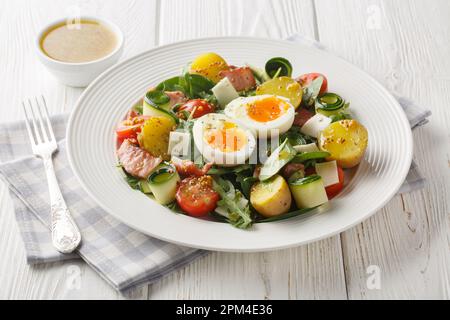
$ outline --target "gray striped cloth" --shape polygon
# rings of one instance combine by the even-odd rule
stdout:
[[[206,251],[179,246],[151,238],[128,227],[112,217],[96,205],[87,195],[81,187],[71,171],[66,157],[64,136],[66,127],[67,115],[52,116],[52,122],[59,145],[59,151],[54,158],[56,174],[66,201],[82,233],[82,244],[74,254],[66,255],[58,253],[51,245],[51,238],[49,230],[50,222],[47,184],[42,161],[31,155],[31,148],[23,121],[0,124],[0,178],[9,186],[10,194],[14,204],[16,218],[25,247],[27,263],[34,264],[59,261],[77,258],[81,258],[118,291],[124,292],[137,286],[150,283],[206,254]],[[400,102],[404,108],[413,128],[425,124],[428,113],[407,100],[400,97]],[[414,164],[400,192],[407,192],[423,187],[424,181]]]

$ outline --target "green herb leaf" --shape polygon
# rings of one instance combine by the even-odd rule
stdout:
[[[314,142],[313,138],[302,133],[300,131],[301,128],[297,126],[293,126],[285,133],[280,135],[280,143],[285,140],[287,139],[292,146],[309,144]]]
[[[163,91],[162,91],[155,89],[154,90],[148,91],[146,95],[146,98],[158,106],[161,106],[169,102],[170,101],[170,97]]]
[[[316,152],[305,152],[297,154],[292,160],[293,163],[302,163],[308,160],[312,160],[323,159],[330,156],[330,152],[318,151]]]
[[[270,156],[266,161],[262,167],[260,173],[259,180],[264,181],[269,179],[273,176],[278,173],[281,168],[288,163],[296,156],[297,152],[292,146],[287,139],[278,147],[278,148],[274,150]]]
[[[271,222],[280,221],[292,218],[297,216],[302,215],[313,210],[317,208],[318,207],[312,207],[314,208],[309,208],[297,210],[281,215],[261,220],[258,220],[254,223],[266,223]]]
[[[246,229],[250,228],[253,222],[251,215],[250,207],[247,199],[243,196],[241,192],[236,190],[231,182],[227,180],[222,179],[216,176],[213,181],[213,187],[215,191],[219,193],[221,199],[218,203],[218,206],[222,208],[228,212],[228,222],[234,226],[241,229]]]
[[[307,86],[304,87],[303,90],[302,104],[303,106],[308,108],[314,106],[316,100],[320,92],[324,79],[324,78],[320,76],[314,80]]]

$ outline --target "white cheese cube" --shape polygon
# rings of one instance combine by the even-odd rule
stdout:
[[[309,143],[311,144],[301,145],[297,145],[293,147],[297,152],[315,152],[320,151],[316,144],[314,143]]]
[[[215,85],[212,89],[212,91],[221,106],[224,107],[230,102],[235,99],[239,97],[238,93],[235,89],[232,84],[227,77],[225,77]]]
[[[331,162],[316,163],[315,166],[316,173],[320,176],[321,176],[325,187],[333,185],[339,183],[339,179],[337,165],[336,161],[329,161]]]
[[[315,115],[306,122],[301,128],[300,132],[307,135],[317,138],[320,132],[324,130],[326,128],[331,124],[331,119],[319,113]]]
[[[168,151],[169,154],[177,156],[185,156],[189,154],[190,142],[190,135],[189,133],[173,131],[170,133]]]

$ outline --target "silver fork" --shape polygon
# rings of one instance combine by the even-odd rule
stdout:
[[[51,214],[51,229],[53,246],[60,252],[65,253],[69,253],[75,250],[78,246],[81,240],[81,235],[76,224],[71,216],[63,197],[57,181],[53,164],[52,157],[54,153],[58,149],[56,141],[49,117],[45,99],[42,95],[40,99],[34,98],[35,103],[30,99],[22,102],[26,121],[25,121],[32,147],[33,154],[39,157],[43,160],[47,178],[50,196]]]

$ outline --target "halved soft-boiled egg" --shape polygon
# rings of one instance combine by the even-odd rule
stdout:
[[[252,132],[248,129],[241,125],[236,121],[223,114],[210,113],[203,116],[195,121],[193,128],[193,134],[194,142],[196,147],[207,161],[211,162],[218,165],[231,166],[242,164],[248,159],[255,149],[256,145],[256,140]]]
[[[281,134],[289,130],[292,126],[295,116],[295,109],[287,98],[273,95],[258,95],[260,96],[242,97],[238,98],[230,102],[225,109],[225,114],[255,132],[260,137],[270,137]]]

